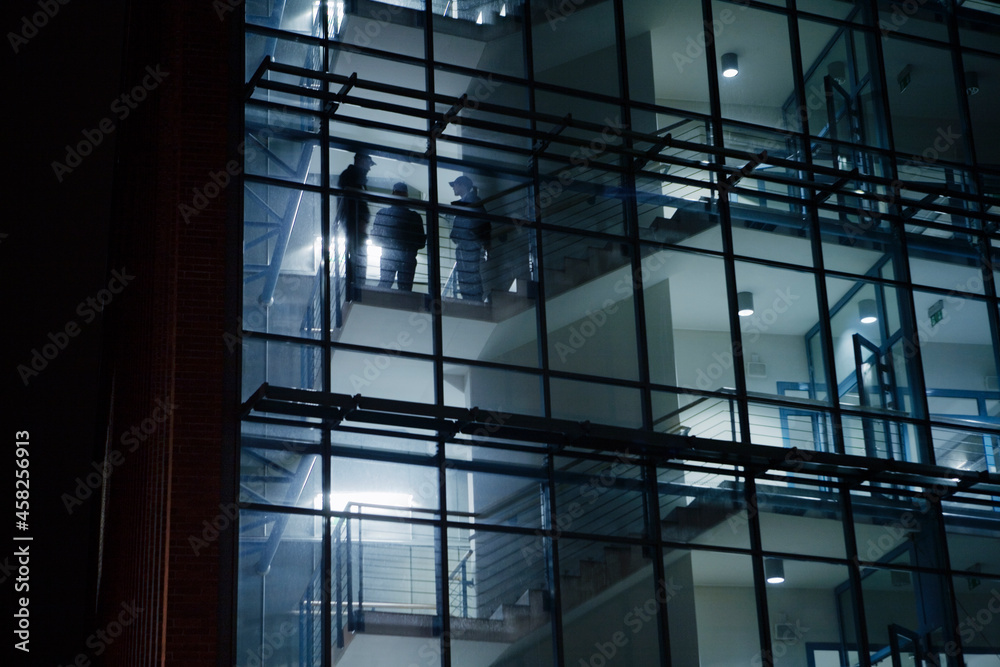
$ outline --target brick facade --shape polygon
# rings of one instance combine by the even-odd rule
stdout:
[[[99,628],[116,621],[124,604],[135,603],[141,610],[101,657],[106,665],[219,665],[220,550],[230,519],[220,519],[224,457],[231,448],[224,444],[224,396],[227,209],[234,190],[223,188],[186,221],[180,212],[226,163],[231,111],[231,35],[239,26],[240,11],[228,12],[221,21],[211,3],[189,1],[132,5],[128,22],[123,92],[157,72],[160,79],[123,125],[120,136],[112,258],[136,276],[113,320],[107,351],[113,395],[110,443],[125,455],[121,470],[110,479],[104,519]],[[137,424],[145,439],[137,446],[120,438]],[[222,540],[215,538],[211,524],[222,528]]]

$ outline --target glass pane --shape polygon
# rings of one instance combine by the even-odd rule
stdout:
[[[448,567],[450,574],[448,585],[451,620],[451,659],[453,665],[535,665],[552,664],[551,609],[547,571],[549,559],[544,539],[539,536],[492,532],[476,529],[466,551],[452,549],[453,535],[460,536],[460,531],[450,529]],[[430,664],[439,664],[436,655],[418,654]],[[398,663],[407,665],[412,656]]]
[[[734,399],[720,396],[703,396],[652,391],[653,430],[668,433],[737,442],[741,441],[738,407]]]
[[[736,269],[744,359],[751,364],[757,364],[755,372],[747,374],[747,388],[749,392],[772,395],[782,395],[784,383],[809,383],[813,376],[808,364],[806,336],[818,323],[817,300],[813,274],[777,269],[757,264],[737,262]]]
[[[910,6],[894,3],[889,0],[879,0],[879,26],[883,35],[898,31],[903,34],[920,36],[943,41],[948,40],[947,19],[945,11],[938,7],[924,5]]]
[[[576,421],[588,421],[631,428],[640,428],[642,424],[639,390],[625,387],[552,378],[550,382],[552,413],[552,417]]]
[[[436,0],[434,4],[434,56],[436,61],[472,68],[484,72],[495,72],[524,78],[523,3],[517,0],[495,2],[444,3]]]
[[[432,362],[402,357],[391,351],[364,353],[340,349],[332,351],[331,391],[335,393],[360,394],[367,396],[425,403],[434,403],[434,370]]]
[[[957,95],[950,53],[942,49],[917,44],[889,36],[883,38],[885,63],[885,70],[896,150],[921,156],[925,161],[950,160],[961,161],[965,159],[965,147],[962,137]]]
[[[1000,59],[966,53],[963,57],[966,89],[971,117],[977,159],[981,164],[1000,165],[1000,136],[993,118],[988,98],[984,94],[983,86],[987,81],[996,80],[1000,75]],[[999,40],[996,34],[990,36],[994,42],[994,51]]]
[[[638,365],[630,249],[626,244],[612,242],[605,238],[553,233],[543,235],[543,260],[550,369],[625,379],[638,379]],[[599,354],[601,350],[614,350],[614,354]]]
[[[495,411],[500,414],[509,413],[536,415],[542,415],[541,379],[538,375],[464,365],[446,364],[444,368],[445,389],[444,400],[446,405]]]
[[[837,592],[848,585],[849,572],[846,567],[826,564],[775,558],[765,558],[765,571],[777,562],[785,579],[780,583],[769,583],[766,588],[769,613],[774,629],[772,640],[773,664],[777,667],[790,667],[811,664],[828,664],[814,661],[816,656],[811,655],[812,647],[819,644],[826,650],[844,651],[857,646],[857,639],[852,633],[842,636],[836,621],[839,609]]]
[[[829,415],[802,407],[782,407],[757,403],[748,404],[751,441],[755,444],[789,448],[793,447],[807,451],[833,451],[832,433]]]
[[[840,558],[846,557],[841,508],[838,493],[831,489],[801,485],[794,488],[794,494],[786,487],[762,481],[757,484],[757,503],[763,549],[775,551]],[[845,572],[838,583],[846,581],[847,576]]]
[[[666,553],[664,559],[665,574],[671,594],[668,602],[669,644],[673,665],[746,665],[765,664],[760,648],[756,597],[750,556],[710,552],[690,551],[677,549]]]
[[[588,664],[593,658],[600,657],[609,665],[660,666],[657,614],[658,600],[665,601],[671,592],[663,581],[658,587],[654,582],[652,564],[638,546],[590,541],[562,539],[559,543],[559,562],[564,648],[567,665]]]
[[[770,198],[751,196],[746,189],[753,188],[755,183],[763,185],[763,181],[744,179],[739,182],[741,190],[730,194],[730,206],[734,252],[739,255],[761,259],[778,261],[812,267],[811,223],[801,213],[800,206]]]
[[[722,244],[717,194],[709,185],[717,181],[715,173],[707,168],[710,155],[701,152],[668,148],[659,153],[665,162],[648,162],[643,168],[644,172],[636,177],[638,221],[640,238],[661,243],[722,252]],[[704,128],[700,123],[697,127],[700,140],[704,139]],[[648,151],[655,147],[650,142]]]
[[[1000,528],[1000,517],[988,507],[977,507],[955,503],[945,503],[945,522],[950,561],[952,569],[973,573],[969,578],[974,578],[974,574],[1000,575],[1000,553],[994,548],[996,531]],[[965,590],[973,590],[974,586]]]
[[[613,96],[619,95],[617,51],[615,45],[615,22],[613,2],[602,0],[582,6],[569,3],[560,3],[550,0],[532,4],[532,26],[535,79],[541,82]]]
[[[317,339],[323,330],[315,325],[322,313],[319,302],[320,258],[320,197],[315,193],[248,182],[245,189],[244,204],[244,282],[242,324],[248,330]],[[303,146],[306,166],[313,146]]]
[[[656,383],[702,390],[715,390],[735,387],[727,294],[723,261],[718,258],[670,250],[655,251],[650,247],[642,261],[642,280],[648,353],[651,380]]]
[[[503,525],[533,528],[542,528],[542,505],[547,506],[547,483],[538,475],[526,477],[451,469],[447,473],[448,508],[450,520],[460,522],[474,522],[477,526],[488,525]]]
[[[708,66],[704,47],[705,29],[700,3],[650,3],[639,0],[624,0],[626,43],[628,55],[629,95],[632,100],[703,113],[709,113]],[[736,13],[743,7],[730,7],[720,19],[727,28],[735,21]],[[673,128],[674,136],[687,141],[682,129]],[[636,128],[648,132],[650,128]]]
[[[541,160],[539,166],[542,182],[538,204],[541,221],[547,224],[568,227],[578,230],[612,234],[623,234],[625,229],[625,200],[621,194],[622,176],[620,172],[603,168],[595,163],[571,159],[571,167],[549,160]]]
[[[796,5],[799,10],[817,14],[838,19],[845,19],[850,16],[855,21],[859,21],[863,20],[863,15],[855,12],[860,3],[853,0],[797,0]]]
[[[240,513],[239,565],[237,581],[236,654],[249,664],[268,653],[273,664],[315,664],[316,656],[321,656],[324,644],[330,637],[322,632],[323,600],[320,587],[322,536],[321,520],[317,517],[244,511]],[[297,620],[288,610],[299,610]]]
[[[686,470],[664,468],[658,471],[658,488],[660,507],[661,533],[665,541],[738,548],[749,548],[750,542],[749,532],[750,510],[745,499],[743,486],[738,477],[697,468]]]
[[[858,143],[880,146],[887,146],[887,134],[883,123],[884,113],[876,91],[877,81],[871,79],[868,64],[873,58],[873,45],[871,39],[864,33],[829,24],[800,20],[799,26],[805,81],[806,109],[804,113],[808,120],[810,134],[841,142]],[[840,149],[838,153],[850,154],[850,150]]]
[[[322,509],[314,501],[321,492],[321,466],[317,465],[319,457],[313,454],[300,454],[295,451],[304,445],[286,442],[282,448],[277,448],[280,441],[274,441],[276,449],[259,449],[248,447],[244,438],[244,446],[241,450],[240,463],[240,501]]]
[[[983,578],[976,576],[955,576],[953,582],[957,609],[960,620],[957,630],[961,639],[964,659],[968,667],[991,667],[1000,663],[1000,628],[996,622],[996,609],[1000,609],[1000,580]],[[946,643],[944,647],[946,653],[949,647]]]
[[[242,338],[243,344],[243,365],[242,384],[244,401],[265,382],[272,385],[293,388],[319,390],[322,386],[322,356],[320,347],[265,340],[246,336]]]
[[[433,466],[409,465],[343,457],[331,459],[331,493],[330,504],[333,511],[370,515],[429,518],[429,511],[436,511],[440,505],[438,500],[440,485],[437,469]]]
[[[715,48],[719,62],[714,65],[718,74],[723,116],[729,119],[770,127],[786,128],[795,131],[799,129],[799,117],[795,110],[794,82],[791,64],[792,60],[788,34],[787,19],[784,15],[717,1],[713,3],[713,13],[725,27],[715,32]],[[735,54],[738,66],[738,74],[727,78],[722,60],[727,54]],[[754,35],[768,35],[767,48],[763,50],[754,40]],[[733,28],[724,25],[725,16],[729,16]]]
[[[561,530],[565,531],[634,537],[646,534],[644,523],[644,494],[640,468],[621,456],[612,461],[560,458],[555,458],[556,504],[557,524]]]
[[[331,547],[333,617],[336,647],[364,654],[367,659],[383,660],[397,652],[397,648],[382,641],[365,641],[366,638],[397,633],[401,622],[407,624],[411,637],[423,638],[420,643],[413,641],[413,649],[432,637],[437,614],[438,569],[435,564],[439,543],[439,530],[433,526],[378,520],[354,516],[333,519]],[[468,546],[457,542],[453,548],[460,550]],[[339,641],[342,632],[345,641]]]
[[[995,343],[991,337],[986,304],[975,300],[920,292],[914,292],[914,301],[918,323],[921,356],[924,372],[924,383],[929,396],[986,399],[989,379],[998,375],[995,357]],[[983,412],[977,409],[977,415],[986,416]],[[946,407],[937,402],[936,407]]]

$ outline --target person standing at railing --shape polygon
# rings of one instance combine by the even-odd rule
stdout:
[[[464,175],[449,183],[458,199],[451,205],[467,207],[471,214],[455,215],[450,237],[455,244],[456,260],[455,270],[459,291],[463,299],[482,302],[483,298],[483,286],[480,266],[488,246],[491,233],[490,221],[481,216],[485,210],[473,181]]]
[[[380,279],[378,284],[380,288],[390,289],[395,279],[400,291],[412,291],[413,282],[417,263],[417,252],[426,245],[426,235],[421,217],[418,213],[401,205],[394,205],[381,209],[375,216],[371,232],[372,242],[381,247]],[[407,185],[403,181],[393,184],[392,195],[407,198],[409,194]]]
[[[355,154],[353,164],[349,165],[339,176],[338,187],[344,192],[338,199],[336,222],[344,228],[347,246],[347,267],[346,275],[349,299],[357,298],[359,289],[364,285],[367,272],[367,244],[370,213],[368,205],[361,195],[367,188],[367,176],[374,162],[366,152],[360,151]]]

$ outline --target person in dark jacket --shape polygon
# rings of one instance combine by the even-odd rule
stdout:
[[[467,207],[471,212],[467,215],[455,215],[450,236],[456,247],[456,263],[455,270],[459,291],[463,299],[475,301],[483,301],[483,287],[480,266],[490,238],[491,226],[488,220],[476,214],[486,213],[473,182],[469,177],[463,175],[449,183],[458,199],[453,205]]]
[[[357,291],[364,283],[367,272],[367,252],[368,226],[370,222],[370,214],[368,203],[360,196],[367,188],[367,175],[374,163],[371,157],[366,152],[356,152],[354,160],[339,176],[338,185],[344,192],[338,199],[336,222],[343,227],[346,239],[348,256],[347,263],[347,284],[350,288],[347,294],[356,296]]]
[[[372,243],[381,247],[380,278],[379,287],[389,289],[396,280],[400,291],[412,291],[413,281],[417,263],[417,252],[426,245],[426,236],[422,220],[419,214],[401,205],[393,205],[381,210],[376,214],[371,232]],[[393,185],[392,194],[403,198],[409,196],[407,184],[398,182]]]

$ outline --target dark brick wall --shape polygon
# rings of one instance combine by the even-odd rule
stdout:
[[[135,277],[111,323],[106,374],[113,387],[110,444],[121,452],[125,460],[109,481],[104,517],[98,628],[117,620],[126,603],[142,609],[100,658],[106,665],[220,665],[220,542],[205,527],[221,514],[223,465],[230,447],[226,442],[224,375],[227,351],[223,339],[226,292],[227,207],[238,188],[222,188],[197,215],[182,216],[182,210],[227,162],[233,104],[231,50],[243,7],[220,18],[210,1],[186,0],[167,3],[130,3],[123,87],[126,91],[158,69],[162,79],[123,124],[119,140],[111,263],[127,267]],[[137,425],[139,444],[123,435]],[[193,548],[191,539],[207,537],[211,538]]]

